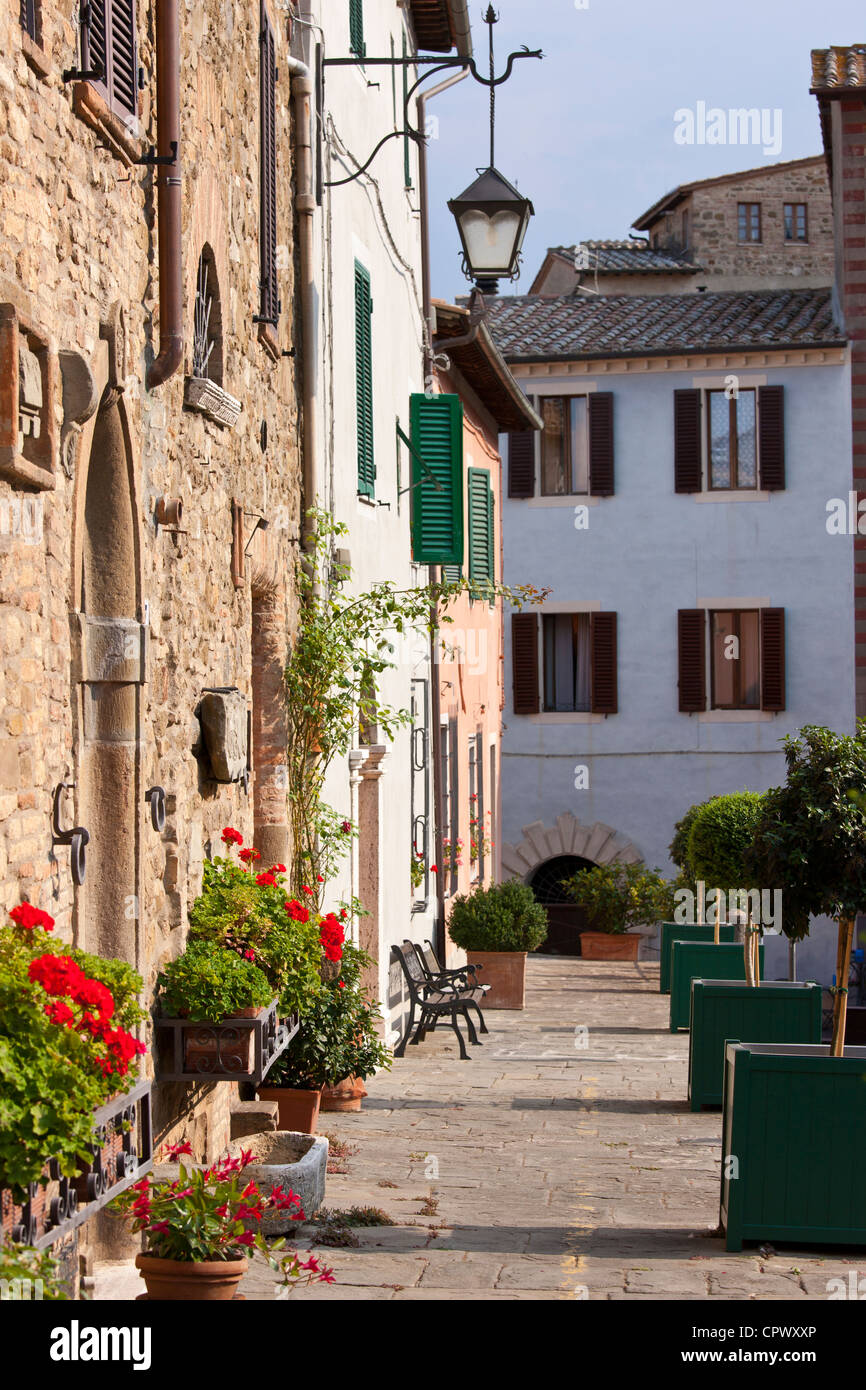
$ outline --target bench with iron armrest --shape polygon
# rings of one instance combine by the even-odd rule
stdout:
[[[479,1040],[468,1012],[469,1004],[477,1006],[484,993],[480,988],[461,988],[456,981],[441,976],[430,979],[422,968],[413,943],[406,942],[401,946],[393,946],[392,951],[403,973],[410,996],[410,1014],[406,1029],[394,1051],[395,1058],[404,1056],[407,1043],[418,1044],[440,1019],[447,1018],[458,1039],[461,1059],[468,1060],[469,1055],[457,1022],[458,1013],[466,1020],[470,1043],[478,1044]],[[421,1014],[416,1028],[415,1023],[416,1010]]]
[[[486,992],[492,987],[488,984],[482,984],[477,977],[477,967],[471,964],[461,967],[447,968],[443,969],[440,965],[434,949],[429,940],[425,942],[426,951],[417,944],[404,939],[404,946],[412,946],[428,981],[432,988],[437,988],[444,982],[466,991],[481,991],[481,1000],[472,999],[468,1001],[467,1007],[472,1008],[478,1016],[481,1033],[489,1033],[480,1005]],[[435,1020],[431,1027],[431,1031],[436,1027]]]

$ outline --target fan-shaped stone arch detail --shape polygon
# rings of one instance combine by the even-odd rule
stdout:
[[[539,865],[552,858],[563,855],[574,855],[602,865],[612,862],[637,863],[643,861],[643,855],[632,841],[601,821],[583,826],[570,812],[557,816],[555,826],[548,826],[541,820],[522,827],[523,840],[515,844],[504,843],[502,847],[502,878],[517,877],[526,880]]]

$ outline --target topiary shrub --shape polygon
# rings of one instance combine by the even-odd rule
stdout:
[[[547,915],[544,908],[538,903],[531,888],[516,878],[499,884],[477,888],[470,894],[457,896],[453,902],[448,928],[451,939],[461,949],[471,952],[520,952],[533,951],[544,941],[548,931]]]
[[[675,825],[673,839],[669,848],[669,854],[672,861],[681,871],[681,877],[684,882],[693,881],[698,877],[689,861],[688,850],[690,833],[695,820],[704,808],[717,798],[713,796],[706,801],[692,805]]]
[[[732,889],[744,889],[756,886],[754,878],[748,873],[745,861],[764,807],[765,793],[743,791],[715,797],[695,808],[688,837],[687,860],[696,878],[728,892]]]

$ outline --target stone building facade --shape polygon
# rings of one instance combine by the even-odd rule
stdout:
[[[263,2],[109,0],[89,8],[91,29],[83,33],[74,0],[40,0],[0,10],[0,575],[0,889],[5,909],[26,898],[54,915],[59,936],[95,952],[125,958],[142,974],[149,1006],[160,967],[183,948],[188,909],[199,891],[204,857],[220,850],[221,828],[232,824],[270,860],[288,858],[281,676],[298,607],[293,578],[300,517],[299,421],[293,356],[292,135],[287,57],[291,20]],[[236,1085],[155,1087],[155,1140],[183,1132],[200,1158],[214,1156],[226,1142]],[[182,348],[177,370],[155,385],[154,362],[170,326],[159,316],[176,262],[164,253],[164,209],[180,187]],[[89,831],[85,882],[72,885],[70,847],[53,842],[54,794],[59,826]],[[178,149],[168,151],[157,118],[157,78],[179,92]],[[147,792],[165,790],[165,827],[155,830]],[[215,710],[215,731],[202,728],[203,699]],[[157,144],[165,163],[145,163]]]

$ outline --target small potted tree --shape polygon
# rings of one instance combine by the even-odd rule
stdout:
[[[763,895],[746,862],[764,806],[763,793],[739,792],[707,802],[692,824],[689,854],[698,874],[707,882],[724,888],[729,905],[733,901],[744,918],[743,945],[676,942],[673,947],[674,962],[671,998],[672,1026],[675,1009],[690,1022],[689,1095],[692,1110],[722,1103],[725,1039],[736,1037],[756,1042],[821,1042],[821,990],[818,984],[763,980],[758,945],[763,906],[769,895]]]
[[[581,932],[581,957],[593,960],[637,960],[641,934],[636,928],[657,922],[670,915],[672,908],[671,888],[658,871],[648,869],[642,864],[614,862],[582,870],[563,883],[566,892],[586,912],[592,930]]]
[[[477,888],[469,894],[456,896],[447,925],[453,943],[468,953],[471,961],[482,973],[482,982],[492,985],[484,1000],[484,1008],[519,1009],[525,1008],[525,978],[527,953],[536,949],[547,936],[547,917],[544,909],[536,900],[531,888],[516,878],[503,883]]]
[[[826,914],[838,919],[838,937],[832,1042],[826,1044],[727,1042],[725,1058],[721,1214],[728,1250],[740,1250],[744,1240],[815,1242],[823,1244],[866,1244],[866,1189],[861,1180],[862,1156],[866,1148],[866,1047],[844,1047],[847,988],[854,918],[866,902],[866,816],[855,798],[866,788],[866,724],[859,722],[856,735],[838,735],[823,727],[807,726],[785,740],[786,784],[768,792],[747,859],[752,878],[784,889],[784,933],[796,941],[807,935],[811,917]]]
[[[675,902],[682,889],[687,890],[687,900],[692,906],[687,910],[680,904],[674,908],[673,921],[661,923],[659,936],[660,956],[659,988],[661,993],[670,993],[671,948],[673,940],[694,941],[722,940],[727,942],[734,940],[734,925],[724,922],[706,922],[706,908],[705,881],[699,879],[689,858],[688,848],[691,829],[697,816],[714,798],[706,802],[693,804],[675,825],[673,839],[669,848],[670,858],[680,871],[673,885]]]

